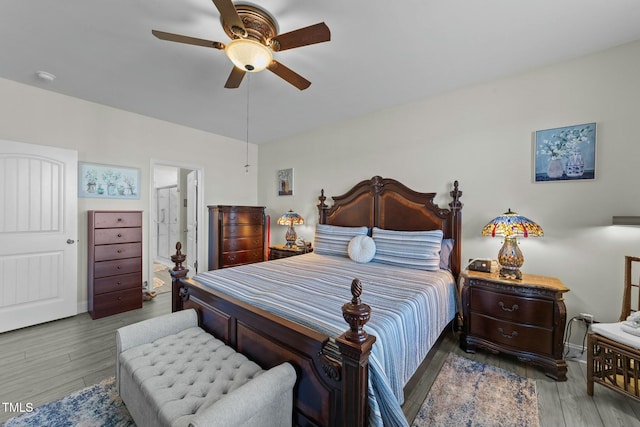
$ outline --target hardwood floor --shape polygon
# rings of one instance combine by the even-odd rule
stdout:
[[[17,414],[5,410],[4,402],[40,405],[57,399],[115,374],[115,330],[122,326],[170,312],[170,293],[165,293],[144,304],[142,309],[116,315],[93,321],[87,313],[40,325],[0,334],[0,423]],[[486,353],[466,354],[458,346],[457,338],[453,332],[448,332],[434,354],[431,364],[420,380],[415,392],[407,397],[404,408],[407,419],[413,419],[426,395],[448,353],[452,352],[478,361],[496,366],[536,380],[539,404],[540,427],[584,426],[603,427],[640,427],[640,403],[596,385],[594,398],[587,396],[585,383],[586,367],[584,363],[569,361],[569,381],[556,383],[534,367],[521,363],[509,356],[497,356]]]
[[[30,403],[35,407],[60,398],[72,392],[96,383],[115,374],[115,330],[123,326],[170,312],[170,292],[156,296],[153,300],[144,303],[144,308],[96,320],[92,320],[87,312],[65,319],[0,334],[0,423],[17,414],[6,410],[10,407],[3,402],[26,404]]]

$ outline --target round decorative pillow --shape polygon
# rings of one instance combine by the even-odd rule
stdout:
[[[363,235],[359,235],[352,238],[348,245],[348,254],[350,259],[358,263],[367,263],[371,261],[375,255],[376,251],[376,245],[374,241],[371,237]]]

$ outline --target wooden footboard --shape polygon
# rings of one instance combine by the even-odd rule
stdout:
[[[198,313],[201,327],[267,369],[286,361],[295,367],[298,379],[294,391],[294,423],[300,426],[366,426],[368,416],[367,392],[368,374],[368,359],[375,337],[366,334],[363,327],[370,317],[370,308],[360,301],[362,286],[358,280],[354,280],[351,288],[353,299],[342,307],[344,319],[349,323],[349,329],[334,341],[328,336],[235,299],[186,278],[187,270],[183,268],[184,256],[179,242],[172,260],[176,265],[171,272],[172,278],[172,311],[194,308]]]

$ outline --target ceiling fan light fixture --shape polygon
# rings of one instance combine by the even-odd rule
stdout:
[[[235,39],[226,45],[225,52],[228,57],[236,67],[242,70],[250,72],[256,72],[264,70],[271,63],[273,59],[271,51],[267,46],[253,40],[247,39]]]

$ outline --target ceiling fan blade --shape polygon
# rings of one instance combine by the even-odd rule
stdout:
[[[232,33],[239,37],[247,37],[247,32],[241,19],[234,5],[231,0],[212,0],[214,4],[218,10],[221,16],[222,21],[228,26]]]
[[[234,66],[225,84],[224,88],[238,88],[242,81],[246,73],[246,71]]]
[[[225,47],[224,43],[197,38],[176,34],[156,30],[152,30],[153,35],[160,39],[170,41],[212,48],[223,50]]]
[[[275,60],[273,60],[267,68],[275,74],[294,86],[300,90],[303,90],[307,88],[311,85],[311,82],[307,80],[287,67]]]
[[[271,39],[272,47],[274,51],[280,51],[318,43],[329,41],[331,36],[330,31],[326,24],[323,22],[317,24],[302,28],[286,33],[278,35]]]

